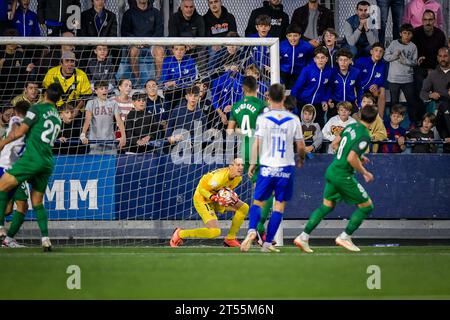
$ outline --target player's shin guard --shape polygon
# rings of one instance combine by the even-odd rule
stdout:
[[[191,238],[204,238],[211,239],[219,237],[221,233],[221,229],[219,228],[200,228],[196,229],[190,229],[184,230],[184,229],[179,232],[179,234],[182,239]]]
[[[265,242],[270,243],[271,243],[274,238],[276,233],[283,218],[283,214],[280,212],[274,211],[271,216],[269,220],[269,224],[268,224],[266,240]]]
[[[260,220],[261,214],[261,207],[258,206],[254,204],[250,207],[249,212],[249,228],[247,229],[252,230],[250,229],[256,230],[257,225]]]
[[[249,206],[245,203],[235,212],[229,232],[227,236],[227,239],[235,239],[237,234],[239,230],[249,211]]]
[[[0,191],[0,226],[4,226],[5,218],[5,211],[8,201],[8,192]]]
[[[38,225],[41,232],[41,236],[44,237],[48,237],[48,219],[47,212],[43,205],[44,204],[40,204],[32,208],[35,212]]]
[[[273,206],[273,195],[265,202],[264,206],[261,211],[261,215],[260,219],[258,223],[257,230],[260,234],[264,233],[265,229],[265,227],[264,225],[266,221]]]
[[[331,212],[334,208],[329,207],[322,204],[319,208],[318,208],[312,213],[304,230],[305,233],[310,234],[317,226],[325,216]]]
[[[12,218],[11,226],[10,227],[7,234],[8,237],[13,238],[17,233],[22,225],[25,218],[25,214],[17,211],[14,211]]]
[[[367,216],[372,212],[374,208],[373,204],[369,205],[371,206],[363,207],[359,207],[353,212],[346,228],[345,231],[348,235],[352,235],[359,227]]]

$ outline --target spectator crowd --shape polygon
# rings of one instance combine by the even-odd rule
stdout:
[[[316,0],[309,0],[294,11],[291,18],[284,10],[282,0],[268,0],[250,13],[244,36],[252,38],[276,37],[280,40],[280,80],[291,93],[284,105],[301,118],[308,154],[333,151],[326,142],[332,142],[347,125],[359,121],[361,109],[368,105],[377,105],[379,116],[369,129],[373,143],[370,152],[401,153],[412,143],[411,153],[437,153],[436,140],[443,140],[443,152],[450,152],[450,39],[445,35],[442,7],[436,0],[376,0],[380,10],[379,27],[375,22],[369,1],[359,1],[350,16],[345,19],[342,35],[337,33],[333,12]],[[186,140],[185,132],[192,138],[197,132],[210,130],[213,137],[225,137],[231,109],[234,103],[243,98],[242,84],[246,76],[254,77],[258,84],[258,97],[265,101],[271,70],[268,47],[204,46],[178,44],[168,47],[144,44],[121,47],[104,44],[93,47],[65,45],[55,47],[27,46],[10,43],[0,47],[0,133],[4,133],[15,104],[24,100],[34,104],[41,100],[43,90],[57,81],[65,92],[58,104],[63,125],[55,150],[56,154],[114,154],[118,153],[169,152],[178,142]],[[164,37],[164,24],[162,15],[151,0],[128,0],[128,9],[116,14],[106,9],[104,0],[92,0],[91,8],[82,12],[80,22],[67,13],[70,6],[80,6],[80,0],[37,0],[37,12],[30,11],[30,0],[3,0],[0,5],[0,35],[9,37]],[[235,16],[226,6],[228,0],[207,0],[209,9],[202,17],[196,9],[196,0],[181,0],[178,10],[169,17],[168,26],[169,37],[239,37]],[[389,9],[393,20],[393,39],[387,39],[385,35]],[[125,9],[125,1],[121,0],[120,7]]]

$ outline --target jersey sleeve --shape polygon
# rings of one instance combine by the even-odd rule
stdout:
[[[255,136],[261,138],[263,137],[263,130],[264,130],[263,126],[264,122],[264,118],[262,116],[258,116],[256,123]]]
[[[366,151],[369,145],[370,141],[370,137],[367,135],[363,135],[360,139],[355,141],[350,149],[357,153],[357,154],[360,158]]]
[[[216,193],[216,190],[219,190],[223,184],[223,173],[220,171],[215,173],[208,179],[201,179],[198,190],[203,197],[207,199],[210,199],[212,195]]]
[[[39,117],[39,113],[37,107],[36,109],[36,105],[33,105],[27,112],[25,117],[23,121],[28,127],[31,127],[38,121]]]

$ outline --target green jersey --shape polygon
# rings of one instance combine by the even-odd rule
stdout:
[[[47,103],[35,104],[29,109],[23,122],[30,127],[26,137],[26,149],[23,157],[39,163],[43,166],[50,168],[54,168],[52,148],[57,137],[61,129],[61,120],[58,112],[54,105]]]
[[[254,133],[256,128],[256,121],[259,114],[263,112],[263,111],[266,106],[265,102],[256,97],[250,96],[247,96],[233,104],[230,119],[230,121],[235,121],[240,129],[243,136],[242,150],[244,161],[249,164],[250,158],[250,147],[254,137]]]
[[[369,132],[365,126],[358,122],[347,126],[341,134],[341,140],[334,159],[326,171],[326,177],[332,180],[337,178],[351,176],[355,174],[355,169],[351,166],[347,160],[349,153],[353,150],[361,158],[369,146],[370,140],[370,136]]]

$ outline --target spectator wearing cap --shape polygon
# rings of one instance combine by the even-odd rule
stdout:
[[[52,68],[47,72],[43,81],[43,88],[47,88],[51,84],[57,82],[60,84],[63,90],[63,94],[57,104],[58,107],[62,107],[64,103],[72,102],[75,106],[75,116],[81,111],[85,104],[85,100],[92,95],[91,85],[85,72],[80,69],[76,68],[77,60],[74,53],[70,51],[65,51],[62,55],[60,65]]]
[[[292,17],[291,24],[298,26],[303,32],[303,38],[311,43],[315,47],[319,46],[320,41],[320,37],[326,29],[331,28],[335,29],[334,16],[333,12],[324,6],[319,4],[319,0],[309,0],[307,4],[295,10]]]
[[[139,92],[135,92],[132,97],[133,104],[134,108],[130,112],[127,117],[125,124],[127,143],[124,151],[128,153],[141,153],[150,151],[151,149],[148,145],[149,141],[157,139],[159,125],[154,122],[152,114],[148,112],[146,106],[147,94]]]
[[[257,17],[262,15],[266,15],[270,17],[270,26],[269,37],[277,37],[281,40],[285,39],[287,27],[289,26],[289,16],[284,10],[281,0],[270,0],[268,1],[263,1],[263,6],[252,11],[245,32],[245,36],[248,37],[256,33],[257,33],[256,22]]]

